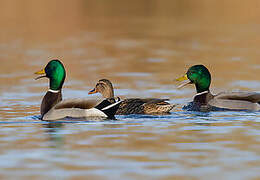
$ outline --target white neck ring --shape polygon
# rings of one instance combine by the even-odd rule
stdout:
[[[201,95],[209,92],[210,91],[205,91],[195,94],[195,96]]]
[[[54,90],[50,89],[48,91],[53,93],[57,93],[61,90]]]

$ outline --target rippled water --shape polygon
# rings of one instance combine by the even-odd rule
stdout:
[[[234,0],[226,1],[179,1],[175,0],[127,1],[91,1],[79,0],[64,2],[57,1],[2,1],[0,9],[0,21],[1,25],[0,36],[0,84],[0,179],[260,179],[260,112],[214,112],[204,113],[183,111],[181,107],[191,100],[195,92],[192,86],[179,90],[173,79],[183,74],[189,66],[200,63],[209,67],[213,77],[211,90],[216,93],[225,90],[239,90],[260,91],[259,60],[259,18],[258,1],[238,2]],[[38,120],[41,99],[48,88],[47,80],[34,80],[33,72],[43,68],[48,61],[54,58],[62,59],[68,73],[63,90],[64,98],[101,98],[100,94],[88,96],[88,91],[93,88],[99,79],[108,78],[113,82],[116,95],[122,97],[146,97],[169,98],[171,103],[179,104],[170,115],[160,116],[140,115],[116,116],[117,120],[99,121],[88,120],[51,123]]]
[[[171,179],[174,177],[178,178],[221,179],[240,179],[257,178],[259,174],[259,131],[260,113],[225,112],[221,113],[190,113],[178,111],[168,116],[117,116],[118,120],[99,122],[48,123],[36,121],[29,118],[27,122],[1,123],[0,140],[1,144],[0,167],[3,179],[11,175],[14,179],[24,177],[24,179],[33,178],[41,179],[62,178],[96,178],[119,179],[123,178],[128,179],[143,178],[148,179],[167,178]]]

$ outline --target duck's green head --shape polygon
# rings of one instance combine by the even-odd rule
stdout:
[[[188,80],[188,82],[184,82],[186,83],[180,85],[179,87],[182,87],[188,84],[195,84],[197,92],[198,93],[205,91],[208,91],[210,86],[211,80],[211,75],[208,69],[203,65],[195,65],[191,67],[190,67],[187,72],[184,76],[177,79],[175,80],[180,81]]]
[[[38,71],[34,73],[40,75],[45,74],[42,76],[40,76],[36,78],[36,80],[41,78],[45,77],[49,78],[50,82],[50,86],[49,84],[51,90],[60,90],[62,88],[66,75],[65,69],[61,61],[57,60],[51,60],[46,66],[45,68],[39,71]]]

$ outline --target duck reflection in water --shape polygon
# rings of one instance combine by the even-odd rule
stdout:
[[[64,124],[60,122],[47,122],[49,123],[43,124],[42,123],[45,134],[47,134],[48,141],[49,141],[51,149],[52,148],[59,149],[63,147],[64,143],[64,138],[62,133],[59,133],[59,131],[60,131],[64,128]]]

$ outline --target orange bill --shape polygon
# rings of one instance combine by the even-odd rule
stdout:
[[[97,93],[96,88],[92,89],[92,90],[87,93],[89,94],[93,94]]]

